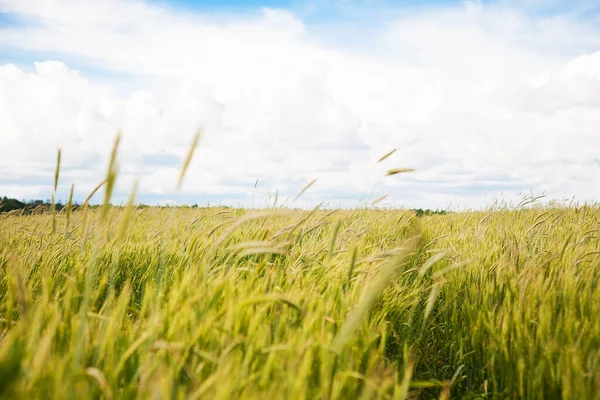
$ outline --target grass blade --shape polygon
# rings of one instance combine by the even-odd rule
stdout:
[[[294,203],[306,190],[307,190],[313,185],[316,183],[317,179],[314,179],[304,187],[296,196],[293,200]]]
[[[387,172],[386,176],[389,176],[398,174],[403,173],[413,172],[416,170],[412,168],[397,168],[395,169],[391,169]]]
[[[379,163],[383,161],[389,157],[396,152],[397,149],[395,148],[393,149],[381,157],[377,162]]]
[[[198,129],[195,135],[181,169],[180,175],[177,186],[177,189],[180,190],[182,183],[192,159],[200,139],[201,133],[201,129]]]
[[[340,331],[333,342],[332,350],[339,355],[344,345],[359,326],[366,316],[376,299],[389,283],[397,270],[406,260],[409,255],[415,250],[420,240],[420,235],[415,235],[405,242],[402,253],[396,257],[385,266],[377,278],[366,289],[361,300],[348,316]]]

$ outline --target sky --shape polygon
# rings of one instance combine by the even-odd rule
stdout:
[[[547,200],[600,201],[600,6],[596,0],[387,1],[383,0],[241,0],[237,1],[161,0],[0,0],[0,196],[47,199],[51,196],[57,149],[63,153],[57,198],[65,200],[72,184],[80,202],[105,176],[111,147],[119,131],[122,137],[119,153],[119,173],[114,202],[125,201],[135,182],[139,180],[138,201],[153,204],[202,204],[259,207],[277,204],[295,207],[366,205],[387,194],[377,207],[480,209],[498,202],[516,202],[524,196],[544,194]],[[181,190],[176,187],[182,164],[196,131],[203,133]],[[415,168],[414,172],[389,176],[385,173],[392,168]],[[296,201],[295,195],[316,178],[316,182]],[[397,150],[381,163],[377,161],[392,149]]]

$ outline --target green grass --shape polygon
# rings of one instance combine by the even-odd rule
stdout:
[[[517,211],[467,212],[416,218],[413,212],[382,210],[315,211],[157,208],[99,208],[30,216],[0,215],[0,398],[268,398],[310,399],[387,398],[553,398],[586,399],[600,398],[600,245],[600,208],[591,206],[564,208],[550,206]]]

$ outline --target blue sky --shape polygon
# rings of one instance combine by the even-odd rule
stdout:
[[[514,199],[526,193],[545,193],[553,199],[599,200],[600,138],[596,131],[600,120],[600,11],[595,1],[532,0],[464,1],[241,1],[237,2],[125,0],[0,0],[0,161],[0,194],[23,198],[47,198],[50,194],[56,148],[63,149],[63,167],[58,195],[66,198],[71,182],[76,184],[76,197],[81,198],[103,177],[106,159],[117,130],[123,132],[116,202],[125,199],[135,180],[140,180],[139,200],[149,202],[248,205],[259,203],[277,190],[282,199],[293,198],[309,181],[318,180],[295,205],[309,207],[321,202],[351,206],[389,195],[379,206],[420,207],[483,207],[499,197]],[[200,127],[204,130],[200,145],[181,194],[173,187],[193,133]],[[415,173],[385,177],[388,168],[415,167]],[[376,161],[394,147],[398,150],[383,163]]]
[[[345,9],[358,8],[362,8],[364,12],[371,8],[382,7],[390,8],[395,7],[401,7],[422,8],[434,6],[460,4],[460,0],[431,0],[427,1],[411,0],[398,0],[394,1],[378,0],[322,0],[318,1],[310,0],[271,0],[263,1],[247,0],[229,1],[225,2],[221,1],[193,0],[176,0],[164,1],[162,3],[169,4],[202,10],[220,10],[249,9],[266,7],[304,10],[308,7],[317,10],[337,10],[341,11]]]
[[[317,21],[331,19],[341,19],[368,15],[383,11],[391,13],[390,17],[396,13],[408,10],[424,10],[436,7],[447,7],[460,6],[470,0],[459,0],[268,0],[264,1],[246,0],[231,1],[201,0],[151,0],[157,4],[165,4],[172,7],[198,11],[221,12],[231,13],[254,12],[258,9],[265,7],[287,9],[299,13],[309,21]],[[485,4],[509,5],[516,6],[539,15],[553,15],[576,14],[583,18],[597,18],[600,11],[600,3],[594,0],[476,0],[470,2]]]

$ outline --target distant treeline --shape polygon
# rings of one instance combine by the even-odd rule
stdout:
[[[4,196],[5,197],[0,197],[0,213],[5,213],[17,210],[22,210],[23,213],[28,214],[35,211],[38,212],[43,212],[51,210],[52,205],[50,200],[38,200],[22,201]],[[419,217],[437,215],[444,215],[448,213],[448,211],[442,210],[418,209],[411,209]],[[66,205],[59,201],[55,203],[56,210],[59,211],[63,209]],[[135,207],[142,208],[146,208],[150,206],[143,204],[139,204]],[[72,209],[76,209],[81,206],[77,203],[72,204]],[[195,208],[199,206],[195,204],[190,206],[181,206],[184,207],[190,207]],[[93,208],[97,206],[89,206]]]
[[[0,212],[9,212],[17,210],[22,210],[26,213],[32,212],[33,210],[40,211],[45,211],[50,210],[52,205],[50,200],[42,201],[44,200],[38,200],[22,201],[12,198],[8,198],[5,196],[0,198]],[[58,202],[55,204],[56,210],[61,211],[65,206],[65,204]],[[76,208],[80,205],[74,204],[72,208]]]
[[[424,209],[426,210],[420,209],[413,209],[412,211],[416,213],[418,217],[424,216],[439,215],[444,215],[448,213],[448,211],[444,210],[436,210]]]

